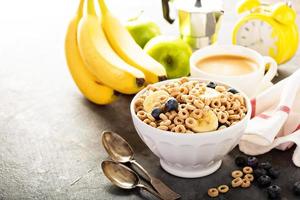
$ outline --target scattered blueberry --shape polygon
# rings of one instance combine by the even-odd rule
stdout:
[[[265,175],[267,174],[267,171],[264,169],[262,168],[258,168],[254,170],[253,173],[254,176],[257,180],[260,176]]]
[[[178,103],[176,99],[172,98],[168,100],[165,104],[165,110],[168,112],[173,110],[177,110],[178,108]]]
[[[247,163],[248,165],[249,166],[253,168],[256,168],[258,165],[258,159],[255,157],[248,157]]]
[[[271,169],[267,170],[267,174],[273,179],[277,179],[279,177],[280,173],[280,171],[279,170],[274,168],[269,168]]]
[[[279,186],[275,185],[272,185],[267,188],[267,192],[269,197],[269,199],[276,199],[276,200],[280,199],[281,195],[281,188]]]
[[[266,175],[261,175],[263,176],[260,176],[257,180],[258,185],[261,187],[266,187],[270,186],[271,182],[271,178],[270,177]]]
[[[263,168],[261,169],[270,170],[268,169],[272,168],[272,166],[270,162],[262,162],[258,164],[258,168]]]
[[[207,85],[207,87],[214,89],[216,89],[214,88],[218,85],[214,82],[209,82]]]
[[[300,181],[299,181],[295,183],[293,187],[293,191],[295,195],[300,196]]]
[[[229,92],[233,94],[239,93],[236,89],[232,88],[228,89],[228,93]]]
[[[247,164],[247,157],[245,156],[237,156],[235,159],[235,164],[239,167],[245,167]]]
[[[162,112],[163,111],[159,108],[154,108],[151,113],[152,116],[157,120],[161,119],[159,117],[159,116]]]

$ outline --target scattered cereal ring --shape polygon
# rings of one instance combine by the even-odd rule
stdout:
[[[185,133],[186,131],[186,130],[185,126],[181,125],[177,125],[175,128],[175,132],[180,133]]]
[[[250,180],[246,179],[243,179],[242,182],[241,187],[243,188],[247,188],[251,186],[251,184]]]
[[[198,123],[197,123],[196,119],[192,118],[193,117],[188,117],[185,121],[186,126],[189,128],[195,128],[193,127],[197,126]]]
[[[234,170],[236,171],[233,171],[231,175],[232,175],[233,179],[234,178],[242,177],[243,176],[243,172],[239,170]]]
[[[162,105],[163,104],[168,100],[168,96],[167,95],[163,95],[159,97],[159,101]]]
[[[193,104],[198,108],[200,109],[204,108],[205,104],[200,100],[194,100]]]
[[[168,129],[168,127],[166,126],[158,126],[157,128],[161,130],[167,131]]]
[[[244,177],[244,179],[248,179],[251,183],[254,179],[254,176],[251,174],[246,174]]]
[[[179,118],[184,119],[188,118],[189,116],[189,111],[186,109],[181,109],[183,110],[179,110],[178,114]]]
[[[177,125],[182,125],[184,123],[184,119],[181,118],[177,116],[177,117],[174,118],[174,124]]]
[[[180,104],[178,108],[179,108],[179,110],[187,109],[187,104]]]
[[[193,112],[191,114],[192,117],[196,119],[201,119],[203,115],[203,111],[199,109],[197,109],[193,110]]]
[[[216,197],[220,194],[219,193],[218,189],[214,188],[210,188],[208,191],[208,195],[211,197]]]
[[[224,112],[219,112],[217,113],[218,121],[223,124],[228,120],[228,115]]]
[[[243,168],[243,172],[246,174],[250,174],[254,172],[253,171],[252,167],[247,166]]]
[[[218,191],[221,193],[227,193],[229,191],[229,187],[226,185],[221,185],[218,187]]]
[[[233,188],[235,188],[241,186],[241,185],[243,182],[242,178],[238,177],[238,178],[233,179],[231,183]]]

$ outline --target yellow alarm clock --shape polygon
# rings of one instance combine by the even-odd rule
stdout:
[[[269,4],[271,5],[262,4],[257,0],[244,0],[238,7],[238,13],[243,13],[244,15],[235,26],[233,33],[233,44],[244,46],[255,50],[263,55],[272,57],[276,60],[278,64],[283,63],[293,57],[297,50],[298,46],[298,30],[296,22],[296,13],[288,4],[284,3]]]

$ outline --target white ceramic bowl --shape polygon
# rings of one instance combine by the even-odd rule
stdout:
[[[159,157],[162,168],[171,174],[181,177],[190,178],[202,177],[213,173],[221,166],[222,158],[236,146],[244,132],[251,115],[251,107],[249,98],[243,93],[241,93],[245,98],[248,111],[245,117],[238,123],[230,127],[220,130],[210,132],[195,134],[182,134],[165,131],[149,126],[138,118],[134,110],[134,103],[137,99],[145,90],[145,89],[136,94],[130,105],[130,109],[134,125],[140,137],[155,155]],[[168,80],[154,84],[154,86],[159,86],[174,80]],[[190,78],[190,80],[194,80],[209,81],[198,78]],[[217,82],[218,83],[224,85],[223,83]]]

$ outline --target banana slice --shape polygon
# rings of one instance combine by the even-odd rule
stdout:
[[[160,105],[164,103],[168,100],[169,95],[166,91],[160,90],[161,91],[156,91],[150,94],[150,95],[146,97],[143,104],[144,108],[145,111],[149,113],[153,110],[154,107],[157,107],[157,105]]]
[[[205,98],[214,98],[219,96],[220,94],[220,92],[219,92],[214,89],[210,88],[207,87],[204,93],[205,94],[200,95],[200,97]]]
[[[218,127],[218,119],[215,113],[211,110],[208,110],[203,113],[203,117],[198,120],[197,119],[197,124],[193,127],[192,128],[193,131],[197,133],[207,132],[216,130]]]

